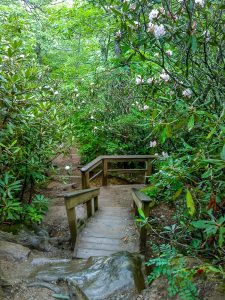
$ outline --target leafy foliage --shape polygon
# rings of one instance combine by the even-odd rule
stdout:
[[[198,292],[196,287],[193,282],[192,278],[196,271],[189,270],[186,266],[185,260],[183,256],[177,253],[177,251],[169,245],[162,244],[160,247],[155,246],[153,249],[155,253],[158,257],[149,260],[146,264],[149,266],[154,266],[154,267],[151,273],[148,277],[148,281],[151,282],[155,279],[161,276],[165,277],[167,279],[168,287],[168,293],[169,297],[172,297],[178,295],[180,299],[189,300],[199,299],[198,296]]]

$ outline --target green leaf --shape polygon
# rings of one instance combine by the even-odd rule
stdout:
[[[167,127],[165,127],[162,131],[161,135],[160,136],[160,141],[163,145],[165,141],[166,141],[167,135]]]
[[[193,53],[196,52],[197,48],[197,41],[196,36],[193,35],[191,38],[191,48]]]
[[[194,215],[195,211],[195,205],[191,194],[189,190],[187,189],[186,199],[186,203],[188,210],[189,214],[192,216]]]
[[[214,127],[209,133],[206,138],[208,139],[215,133],[216,129],[216,127]]]
[[[145,215],[142,209],[140,208],[138,208],[138,212],[140,216],[144,219],[146,219]]]
[[[189,120],[188,123],[187,128],[188,126],[188,131],[191,131],[194,126],[195,122],[194,115],[192,115]]]
[[[173,200],[175,200],[179,197],[183,190],[183,187],[178,190],[176,192],[173,196]]]
[[[221,159],[225,161],[225,145],[224,145],[220,154]]]
[[[202,179],[207,178],[211,176],[212,176],[212,170],[210,167],[207,171],[202,174],[201,178],[204,178]]]
[[[219,247],[223,247],[224,242],[225,228],[225,227],[220,227],[219,234],[219,242],[218,240]]]
[[[205,229],[206,225],[206,224],[205,220],[197,220],[199,221],[195,221],[191,222],[191,225],[196,228],[199,229]]]

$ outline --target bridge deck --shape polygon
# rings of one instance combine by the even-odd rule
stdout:
[[[134,216],[132,208],[132,202],[131,187],[141,187],[144,185],[115,185],[113,186],[101,187],[99,199],[99,209],[97,213],[87,221],[85,228],[79,233],[74,252],[74,257],[79,258],[87,258],[93,256],[105,256],[124,250],[132,252],[139,252],[139,236],[134,221]]]

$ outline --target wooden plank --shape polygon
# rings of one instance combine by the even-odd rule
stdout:
[[[100,156],[93,160],[89,163],[81,168],[81,172],[91,171],[99,165],[100,165],[103,159],[106,159],[111,162],[116,161],[144,161],[148,159],[149,159],[153,160],[158,158],[158,155],[157,157],[153,155],[103,155],[105,156]]]
[[[89,177],[89,181],[92,181],[93,180],[97,177],[103,173],[103,170],[101,170],[98,172],[90,178]]]
[[[97,219],[91,220],[90,219],[89,224],[94,224],[92,225],[96,224],[96,226],[101,226],[101,224],[108,224],[112,226],[112,224],[119,225],[124,225],[122,224],[128,225],[133,224],[134,220],[132,219],[128,220],[114,219],[110,218],[112,219],[103,218],[105,219],[101,218],[102,219],[95,218]]]
[[[94,197],[94,211],[96,212],[98,209],[98,196]]]
[[[108,180],[107,174],[108,172],[108,163],[107,159],[103,159],[103,171],[102,184],[103,186],[107,186]]]
[[[91,199],[86,202],[87,208],[87,218],[90,218],[91,217],[93,213],[93,211],[92,207],[93,209],[92,204],[92,199]]]
[[[71,243],[72,249],[75,245],[77,236],[77,226],[76,217],[76,213],[74,208],[70,209],[66,209],[68,220],[70,232],[71,239]]]
[[[82,194],[82,191],[71,193],[66,194],[65,197],[65,204],[68,209],[69,209],[78,205],[86,202],[95,197],[99,195],[100,190],[101,189],[97,188],[95,189],[85,190]]]
[[[81,195],[86,193],[90,193],[90,192],[98,190],[100,191],[100,188],[91,188],[89,189],[84,189],[76,191],[65,193],[64,196],[66,199],[72,198],[72,197]]]
[[[90,175],[88,171],[87,172],[83,172],[81,176],[82,176],[82,189],[86,189],[90,188],[90,184],[89,175]]]
[[[80,169],[81,171],[82,172],[91,171],[102,163],[102,156],[99,156],[84,166]]]
[[[111,251],[107,250],[98,250],[94,249],[96,250],[86,249],[79,249],[75,252],[77,253],[74,253],[74,257],[78,258],[82,258],[86,259],[93,256],[95,257],[102,256],[108,256],[116,252],[112,250]]]
[[[108,169],[108,172],[114,172],[129,173],[141,172],[145,172],[148,170],[146,169]]]
[[[99,222],[95,222],[91,223],[88,222],[88,223],[85,228],[85,231],[92,230],[96,230],[100,233],[107,232],[110,234],[111,233],[117,233],[117,231],[122,231],[120,230],[125,229],[127,224],[112,224],[111,222],[109,223],[103,223],[99,224]]]
[[[135,188],[132,188],[132,195],[134,195],[142,202],[150,202],[152,201],[151,198],[142,192]]]
[[[110,231],[112,232],[106,231],[108,230],[102,231],[100,232],[98,229],[86,230],[86,227],[84,230],[84,234],[85,236],[89,236],[103,238],[115,238],[120,239],[124,237],[125,235],[125,233],[121,232],[114,232]]]
[[[146,162],[146,166],[145,179],[145,183],[148,183],[148,178],[152,173],[152,164],[151,160],[147,160]]]
[[[90,236],[82,236],[82,234],[79,238],[79,240],[80,242],[93,243],[101,244],[102,243],[110,245],[120,245],[121,243],[121,239],[115,238],[96,237]]]
[[[77,251],[79,251],[81,249],[90,249],[99,250],[116,251],[121,251],[121,245],[119,244],[112,244],[96,243],[94,241],[94,243],[83,241],[79,241],[78,248],[77,246]]]

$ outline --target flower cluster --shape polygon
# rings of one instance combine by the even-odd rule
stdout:
[[[157,146],[157,142],[154,140],[152,141],[150,141],[150,147],[153,148]]]
[[[165,13],[165,11],[163,7],[159,9],[161,10],[153,9],[149,14],[149,21],[150,21],[148,25],[147,32],[153,33],[156,38],[158,39],[162,37],[166,34],[166,32],[165,28],[163,24],[157,25],[159,24],[154,24],[153,21],[159,17],[160,13],[163,14]]]
[[[170,77],[167,73],[163,72],[160,76],[160,77],[163,81],[168,82],[170,78]]]
[[[183,91],[182,94],[184,97],[189,98],[191,97],[192,93],[193,92],[189,89],[187,89]]]
[[[139,85],[143,83],[144,83],[144,79],[140,76],[142,75],[137,75],[135,81],[137,85]]]
[[[195,0],[195,4],[198,5],[202,6],[203,7],[204,7],[205,1],[203,0]]]

